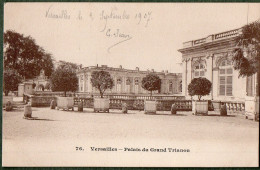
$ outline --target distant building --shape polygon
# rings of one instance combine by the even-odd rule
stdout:
[[[87,67],[83,68],[80,67],[77,72],[77,74],[79,82],[79,92],[92,93],[98,93],[97,89],[92,87],[91,82],[91,73],[94,71],[104,70],[110,73],[114,81],[115,86],[110,90],[107,90],[106,93],[115,94],[148,94],[149,92],[145,90],[141,87],[141,82],[143,77],[145,77],[148,73],[152,72],[156,74],[160,77],[162,81],[161,90],[157,92],[153,92],[159,94],[166,94],[170,95],[177,94],[181,94],[181,88],[182,90],[181,84],[182,78],[181,73],[169,73],[168,71],[156,72],[154,70],[146,71],[141,71],[137,66],[135,70],[125,69],[121,66],[118,68],[109,67],[106,65],[101,65],[100,67],[96,66]]]

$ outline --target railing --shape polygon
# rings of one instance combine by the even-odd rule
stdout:
[[[171,109],[172,104],[175,104],[178,111],[191,111],[192,109],[192,101],[190,100],[169,100],[161,99],[157,100],[156,99],[157,105],[157,107],[156,105],[158,111],[170,111]],[[120,99],[110,98],[110,109],[120,109],[122,108],[122,104],[125,103],[127,104],[129,110],[144,110],[144,99]],[[74,104],[76,105],[81,101],[83,102],[83,106],[89,108],[93,108],[93,98],[74,98]]]
[[[221,39],[223,39],[237,36],[239,33],[241,29],[234,29],[236,30],[232,30],[216,34],[210,35],[208,37],[195,40],[189,41],[183,43],[183,48],[186,48],[199,45],[210,42],[217,41]]]
[[[196,45],[201,44],[206,42],[206,38],[201,38],[203,39],[199,39],[194,41],[194,45]]]
[[[234,112],[244,112],[245,110],[245,104],[244,102],[234,101],[221,101],[221,104],[225,104],[227,108],[227,111]]]
[[[225,32],[224,32],[217,34],[213,35],[215,36],[215,39],[219,39],[232,37],[238,35],[239,31],[239,29],[235,29],[237,30],[233,30]]]
[[[192,109],[192,100],[177,99],[179,98],[175,96],[170,96],[174,98],[175,99],[167,99],[168,96],[154,96],[153,100],[157,100],[157,110],[160,111],[170,111],[172,104],[176,105],[177,110],[182,111],[191,111]],[[110,96],[110,108],[113,109],[121,109],[122,107],[122,103],[127,103],[128,109],[131,110],[144,110],[144,101],[146,100],[150,100],[149,96],[146,98],[141,98],[145,96],[140,96],[133,98],[133,95],[131,99],[128,95],[126,98],[119,98],[125,95],[113,95],[113,97]],[[51,101],[52,100],[56,98],[53,96],[37,96],[26,94],[23,95],[23,100],[26,104],[29,102],[35,106],[49,106]],[[245,110],[245,104],[244,102],[236,101],[218,101],[220,105],[221,104],[225,104],[227,108],[227,111],[232,112],[244,112]],[[83,106],[87,108],[93,108],[94,102],[94,97],[74,97],[74,104],[76,107],[81,100],[83,102]],[[208,110],[213,112],[214,108],[213,103],[217,101],[213,101],[209,100],[208,103]]]
[[[184,96],[176,95],[161,95],[157,94],[153,96],[150,96],[148,93],[147,95],[143,94],[104,94],[105,99],[106,98],[115,99],[147,99],[151,100],[160,99],[185,99],[185,97]],[[101,96],[99,94],[81,93],[76,93],[68,92],[67,91],[66,96],[74,97],[78,97],[83,98],[92,97],[96,98]],[[35,94],[33,95],[40,96],[64,96],[64,92],[35,92]]]

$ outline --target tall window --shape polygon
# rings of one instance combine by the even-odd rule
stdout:
[[[81,75],[80,78],[80,91],[83,91],[83,75]]]
[[[182,92],[182,79],[179,84],[179,91],[177,92]]]
[[[172,81],[169,81],[169,92],[172,93],[173,91],[173,85]]]
[[[134,84],[135,82],[134,90],[135,88],[135,93],[136,93],[140,92],[138,91],[139,87],[139,80],[137,79],[136,78]]]
[[[121,93],[121,82],[122,84],[121,78],[118,78],[117,80],[116,91]]]
[[[194,66],[194,78],[203,77],[205,76],[205,64],[202,62],[196,62]]]
[[[247,96],[253,96],[253,76],[249,76],[247,77],[247,81],[246,88]]]
[[[233,70],[231,65],[231,61],[229,60],[224,60],[220,63],[219,68],[219,95],[226,96],[232,96],[232,90],[233,74]]]
[[[131,86],[130,88],[131,84],[131,80],[128,78],[127,77],[126,84],[126,92],[129,93],[131,92]]]

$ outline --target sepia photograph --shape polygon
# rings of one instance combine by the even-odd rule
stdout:
[[[260,3],[142,3],[52,2],[8,2],[3,4],[4,12],[3,20],[2,87],[2,167],[259,167],[259,123],[260,39]]]

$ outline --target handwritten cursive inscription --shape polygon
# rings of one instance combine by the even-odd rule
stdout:
[[[52,8],[52,4],[47,10],[45,14],[46,19],[47,18],[60,19],[68,19],[66,20],[70,19],[70,15],[68,14],[67,10],[53,11]]]
[[[127,40],[133,39],[131,38],[133,37],[128,34],[122,33],[120,30],[120,29],[113,30],[109,28],[109,29],[106,30],[106,37],[112,38],[116,38],[120,40],[119,41],[111,46],[107,48],[108,53],[110,53],[110,50],[116,46],[118,46],[118,45],[123,43],[124,42],[129,41]]]

